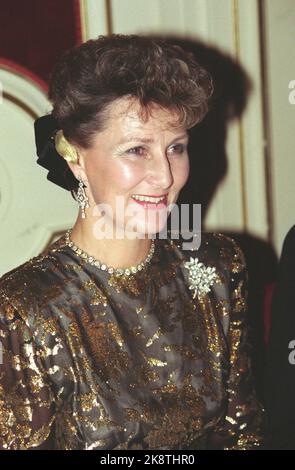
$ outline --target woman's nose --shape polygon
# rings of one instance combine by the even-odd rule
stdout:
[[[163,190],[170,188],[174,181],[173,176],[171,169],[169,160],[166,155],[162,157],[151,161],[150,176],[150,182],[156,187]]]

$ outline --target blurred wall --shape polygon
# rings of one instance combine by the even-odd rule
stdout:
[[[73,224],[77,210],[70,193],[47,181],[47,171],[36,164],[36,154],[34,136],[34,119],[51,111],[51,106],[47,99],[47,83],[53,66],[64,50],[81,42],[81,25],[80,4],[78,0],[8,0],[0,0],[0,174],[0,275],[19,265],[40,252],[67,228]]]
[[[281,250],[282,243],[286,233],[295,222],[295,96],[295,60],[294,49],[295,27],[295,0],[265,0],[263,3],[264,31],[265,52],[264,57],[266,73],[264,87],[266,95],[266,113],[268,120],[268,148],[270,165],[269,166],[269,176],[271,188],[273,240],[277,251]]]

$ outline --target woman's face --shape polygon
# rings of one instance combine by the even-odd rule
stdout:
[[[95,234],[99,228],[105,230],[102,220],[113,229],[123,229],[125,234],[137,233],[136,237],[159,232],[165,225],[169,214],[168,205],[176,202],[180,191],[187,181],[189,173],[189,160],[187,152],[188,137],[187,130],[182,127],[171,127],[175,122],[177,115],[168,110],[155,105],[146,122],[141,120],[138,112],[140,108],[139,101],[127,97],[114,101],[109,108],[109,115],[105,130],[97,133],[91,148],[80,152],[79,173],[87,186],[86,191],[93,216],[98,217],[102,215],[102,211],[99,205],[104,204],[104,219],[98,218],[95,229]],[[144,196],[152,197],[151,202],[139,201]],[[160,201],[154,198],[165,198]]]

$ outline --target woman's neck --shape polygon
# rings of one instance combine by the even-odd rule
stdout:
[[[95,236],[94,224],[89,221],[76,219],[77,220],[71,232],[70,238],[75,245],[91,256],[103,263],[109,267],[126,269],[131,266],[135,266],[144,261],[148,254],[151,247],[152,238],[135,238],[131,239],[126,236],[121,239],[116,237],[116,233],[115,229],[113,238],[104,238]]]

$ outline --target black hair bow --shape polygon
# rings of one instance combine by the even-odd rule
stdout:
[[[65,189],[71,191],[77,188],[79,182],[75,177],[64,158],[57,152],[55,147],[54,136],[59,127],[57,121],[52,114],[39,117],[34,123],[35,137],[36,148],[38,157],[37,163],[48,170],[47,179],[52,182]]]

